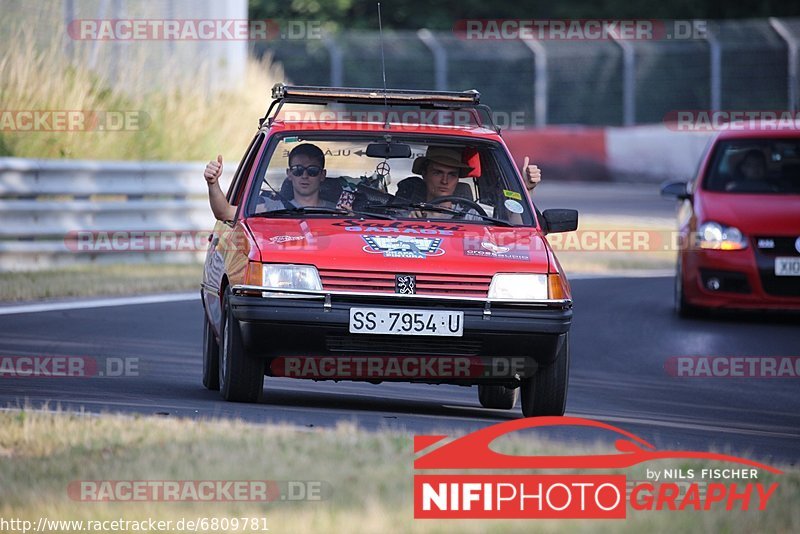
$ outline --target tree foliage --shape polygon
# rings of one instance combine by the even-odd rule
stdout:
[[[666,2],[653,2],[649,0],[564,0],[557,2],[521,2],[517,0],[443,0],[434,2],[430,0],[382,0],[382,21],[385,28],[414,30],[422,28],[445,30],[452,28],[458,20],[469,18],[519,18],[526,19],[567,18],[571,19],[592,18],[617,19],[645,18],[654,19],[709,19],[783,17],[800,16],[800,3],[783,0],[739,0],[735,2],[715,0],[673,0]],[[250,18],[283,21],[298,19],[319,21],[328,30],[377,29],[377,1],[371,0],[249,0]]]

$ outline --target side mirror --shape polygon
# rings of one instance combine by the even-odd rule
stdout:
[[[545,229],[547,233],[552,233],[569,232],[577,230],[578,226],[578,211],[571,209],[547,209],[542,214],[546,227]]]
[[[675,197],[679,200],[687,200],[691,198],[688,189],[688,182],[670,182],[661,187],[661,195],[667,197]]]
[[[410,158],[412,153],[410,145],[399,143],[371,143],[367,145],[366,156],[373,158],[396,159],[401,158]]]

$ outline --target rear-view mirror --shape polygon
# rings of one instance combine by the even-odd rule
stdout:
[[[399,143],[370,143],[367,147],[366,154],[368,157],[388,159],[410,158],[412,153],[410,145]]]
[[[688,191],[688,186],[687,182],[671,182],[664,185],[661,190],[661,195],[668,197],[676,197],[680,200],[685,200],[690,198],[690,195]]]
[[[578,211],[571,209],[548,209],[543,212],[542,216],[544,220],[547,233],[551,233],[568,232],[577,230],[578,224]]]

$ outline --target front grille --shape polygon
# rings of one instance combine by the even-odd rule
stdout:
[[[395,274],[412,274],[416,276],[416,293],[422,295],[441,295],[486,298],[492,277],[484,275],[458,275],[425,273],[360,271],[331,269],[319,269],[323,289],[333,290],[383,293],[395,294]]]
[[[475,340],[471,341],[450,337],[425,337],[385,335],[353,334],[349,335],[326,335],[326,346],[329,351],[338,352],[407,355],[405,354],[472,356],[480,354],[482,346],[481,341]]]
[[[756,257],[761,283],[765,292],[771,295],[789,297],[800,296],[800,277],[792,276],[775,276],[775,257],[800,257],[800,253],[795,246],[796,236],[791,237],[781,236],[758,236],[753,238],[753,243],[756,253]],[[759,247],[759,244],[766,241],[773,245],[772,249]]]
[[[752,242],[757,252],[766,256],[795,256],[800,255],[795,246],[796,237],[774,236],[758,236],[753,238]],[[763,248],[758,245],[764,242],[767,242],[772,245],[772,248]]]
[[[800,277],[778,277],[773,274],[768,274],[761,271],[761,279],[762,285],[766,293],[777,296],[785,296],[789,297],[800,296]]]

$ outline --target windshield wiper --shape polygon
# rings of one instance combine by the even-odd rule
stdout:
[[[463,217],[468,214],[471,216],[477,216],[484,220],[492,222],[500,226],[514,227],[510,222],[487,215],[483,215],[473,209],[469,211],[461,211],[437,205],[421,202],[423,203],[406,202],[408,203],[367,204],[365,207],[369,209],[394,209],[405,210],[414,209],[424,211],[431,211],[450,214],[455,216],[459,216]]]

